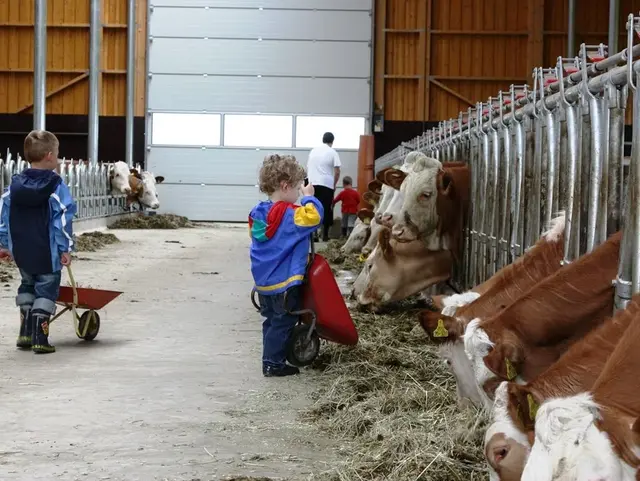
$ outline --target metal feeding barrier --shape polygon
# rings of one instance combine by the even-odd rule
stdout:
[[[444,162],[463,161],[469,164],[472,178],[470,212],[466,228],[463,266],[455,272],[455,282],[466,289],[482,283],[537,242],[546,226],[561,211],[565,211],[564,263],[569,263],[589,252],[617,231],[624,229],[616,288],[616,308],[625,308],[632,294],[640,291],[640,97],[637,91],[640,80],[640,62],[633,59],[640,56],[640,44],[634,44],[635,36],[640,37],[640,18],[630,13],[627,24],[627,49],[610,56],[606,45],[581,45],[579,55],[574,58],[558,57],[555,67],[533,69],[532,85],[514,85],[483,102],[402,145],[375,161],[375,172],[401,163],[405,155],[413,149]],[[625,113],[629,92],[633,97],[633,138],[628,172],[623,162]]]
[[[126,196],[122,194],[112,195],[109,174],[109,170],[112,164],[107,163],[95,164],[89,164],[83,161],[68,160],[63,159],[60,165],[59,174],[67,185],[77,205],[76,219],[81,220],[100,218],[124,213]],[[2,173],[0,177],[0,186],[2,193],[10,185],[12,176],[29,167],[29,163],[18,155],[15,160],[8,150],[5,159],[0,158],[0,169]]]

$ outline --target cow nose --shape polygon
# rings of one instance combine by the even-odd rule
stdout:
[[[383,218],[381,219],[383,224],[391,224],[393,221],[393,215],[387,214],[381,217]]]
[[[361,251],[362,253],[365,258],[371,253],[371,249],[368,247],[363,247]]]
[[[124,190],[124,193],[127,194],[131,194],[131,189],[130,187],[126,187]]]
[[[375,215],[375,218],[376,222],[381,223],[383,217],[381,213],[380,215],[379,213]]]
[[[160,206],[160,204],[158,203],[154,203],[152,206],[153,209],[158,209]]]
[[[402,226],[394,225],[393,229],[392,230],[392,235],[395,237],[402,237],[405,231],[405,228]]]

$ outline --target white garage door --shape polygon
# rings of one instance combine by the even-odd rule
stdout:
[[[167,179],[159,187],[161,210],[187,216],[193,220],[246,221],[251,206],[264,197],[256,187],[258,171],[264,156],[273,152],[292,154],[306,165],[309,150],[319,144],[325,131],[332,131],[343,164],[342,173],[357,181],[357,152],[360,135],[369,131],[371,60],[371,0],[150,0],[148,61],[149,65],[147,139],[147,169]]]

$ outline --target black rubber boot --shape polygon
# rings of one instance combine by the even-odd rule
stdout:
[[[48,341],[50,316],[45,314],[37,313],[32,315],[34,326],[32,342],[32,349],[34,353],[41,354],[51,353],[55,352],[55,346],[51,345]]]
[[[298,368],[290,365],[286,365],[282,367],[267,366],[263,366],[263,375],[266,377],[283,377],[287,376],[296,375],[300,372]]]
[[[16,344],[17,347],[21,349],[30,349],[32,346],[32,320],[30,316],[30,309],[24,309],[20,308],[20,329],[18,338]]]

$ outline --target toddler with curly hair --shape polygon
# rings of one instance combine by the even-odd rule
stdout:
[[[265,157],[259,176],[260,191],[270,196],[268,200],[261,202],[252,209],[248,220],[249,224],[251,269],[263,317],[263,375],[267,377],[280,377],[298,374],[299,369],[286,363],[287,347],[291,333],[299,318],[291,313],[301,309],[302,297],[302,285],[306,270],[312,234],[322,222],[324,213],[322,204],[315,198],[313,185],[302,186],[306,172],[293,156],[281,156],[275,154]],[[295,204],[300,192],[303,196],[300,205]]]

